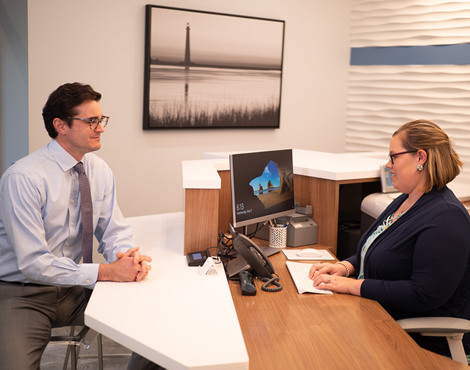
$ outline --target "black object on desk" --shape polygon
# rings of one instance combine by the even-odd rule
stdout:
[[[244,271],[239,273],[242,295],[247,295],[252,296],[256,295],[257,290],[256,289],[253,278],[252,274],[247,271]]]
[[[200,251],[198,252],[191,252],[186,255],[188,266],[202,266],[210,255],[207,251]]]

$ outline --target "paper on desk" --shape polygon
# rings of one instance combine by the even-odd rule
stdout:
[[[282,251],[289,260],[316,260],[320,261],[327,260],[335,260],[335,258],[330,254],[328,250],[317,249],[322,254],[321,257],[307,257],[297,256],[298,251],[302,250],[300,249],[283,249]]]

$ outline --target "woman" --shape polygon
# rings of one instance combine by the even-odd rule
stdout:
[[[466,209],[446,185],[458,175],[463,164],[455,151],[447,134],[434,123],[423,120],[416,120],[405,124],[394,133],[390,145],[389,161],[387,166],[390,170],[394,187],[403,193],[389,205],[360,240],[357,254],[336,264],[325,263],[313,265],[309,274],[315,287],[342,293],[349,293],[378,301],[395,320],[412,317],[448,316],[470,319],[470,218]],[[446,338],[424,337],[417,334],[412,336],[419,345],[429,350],[450,356]],[[470,355],[470,335],[464,335],[465,352]],[[346,278],[355,274],[356,279]]]

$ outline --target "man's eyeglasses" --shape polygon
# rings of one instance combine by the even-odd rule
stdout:
[[[103,116],[100,118],[96,118],[98,117],[93,118],[89,118],[85,119],[82,118],[68,117],[68,119],[77,120],[79,120],[87,123],[90,125],[90,129],[95,130],[100,123],[102,123],[101,124],[103,128],[107,126],[109,119],[109,117],[107,116]]]
[[[418,152],[418,150],[410,150],[412,151],[407,151],[391,154],[393,153],[389,153],[388,155],[393,166],[395,158],[395,157],[402,154],[413,153]]]

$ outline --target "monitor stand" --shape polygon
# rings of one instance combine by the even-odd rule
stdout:
[[[264,254],[268,257],[278,253],[280,252],[280,249],[276,248],[269,247],[259,246],[260,250],[262,250]]]
[[[241,229],[243,230],[242,232],[244,236],[245,234],[245,237],[248,233],[248,226],[246,225],[241,227],[243,228]]]

